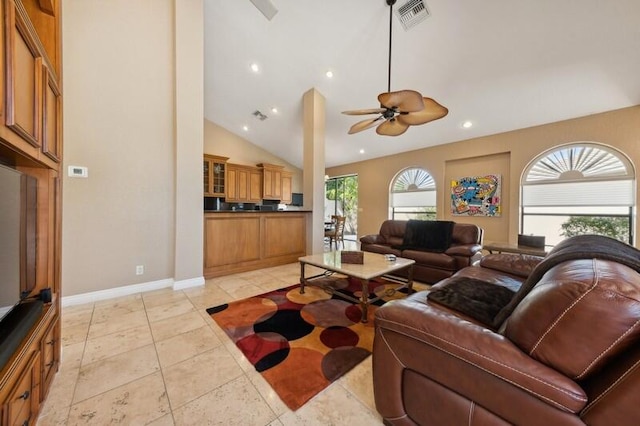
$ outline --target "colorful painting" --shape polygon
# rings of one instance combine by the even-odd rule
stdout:
[[[487,175],[483,176],[464,177],[451,181],[451,211],[453,215],[464,216],[480,216],[497,217],[501,216],[501,175]]]

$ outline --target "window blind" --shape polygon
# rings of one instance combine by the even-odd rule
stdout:
[[[391,207],[413,207],[436,206],[436,191],[414,191],[412,192],[403,192],[391,193]]]
[[[610,180],[606,181],[572,182],[529,185],[522,185],[522,206],[527,207],[558,206],[634,206],[634,180]]]

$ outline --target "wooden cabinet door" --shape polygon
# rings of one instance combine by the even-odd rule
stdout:
[[[42,80],[43,62],[37,46],[36,40],[30,32],[22,13],[19,13],[13,0],[6,0],[6,42],[5,73],[6,83],[5,106],[5,125],[30,144],[37,147],[41,146],[42,88]]]
[[[275,170],[273,173],[273,179],[272,183],[273,187],[272,190],[273,198],[277,200],[281,200],[282,196],[282,172],[279,170]]]
[[[61,125],[61,115],[62,107],[61,94],[55,79],[48,67],[43,66],[43,100],[42,149],[43,153],[59,164],[61,157],[62,140]]]
[[[283,166],[274,165],[265,163],[257,165],[263,169],[263,191],[262,198],[269,200],[281,200],[282,196],[282,182]]]
[[[248,170],[242,169],[237,170],[237,199],[242,202],[249,200],[249,187],[250,183],[249,174]]]
[[[227,179],[225,185],[225,193],[226,191],[225,197],[227,202],[232,202],[238,200],[237,186],[238,178],[238,172],[236,168],[230,165],[227,168]]]
[[[273,199],[274,195],[273,194],[273,171],[266,169],[263,172],[263,199]]]
[[[282,172],[282,186],[281,203],[286,204],[290,204],[292,201],[292,177],[291,173],[287,172]]]
[[[59,358],[59,330],[55,319],[50,325],[41,342],[41,346],[40,350],[41,354],[42,372],[41,383],[43,384],[40,398],[42,402],[46,395],[46,390],[48,390],[53,379],[53,377],[58,368]]]
[[[262,180],[262,174],[260,170],[253,170],[250,172],[249,195],[249,202],[259,203],[262,199],[262,193],[263,189]]]
[[[32,356],[20,379],[10,393],[6,403],[6,423],[12,425],[35,424],[39,409],[40,395],[39,397],[40,383],[40,354],[38,350]]]

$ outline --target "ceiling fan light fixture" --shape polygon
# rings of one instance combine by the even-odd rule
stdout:
[[[380,114],[377,118],[364,120],[353,124],[347,134],[353,134],[377,126],[376,133],[386,136],[398,136],[406,132],[411,125],[421,125],[442,118],[448,114],[448,109],[431,98],[425,97],[415,90],[403,90],[391,92],[391,62],[393,7],[397,0],[385,0],[390,9],[389,20],[389,45],[388,78],[387,92],[377,95],[380,108],[343,111],[343,114],[352,115]]]

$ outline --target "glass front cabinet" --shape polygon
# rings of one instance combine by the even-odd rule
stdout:
[[[206,154],[205,153],[203,161],[203,184],[204,196],[215,197],[225,197],[226,165],[228,157],[224,157]]]

